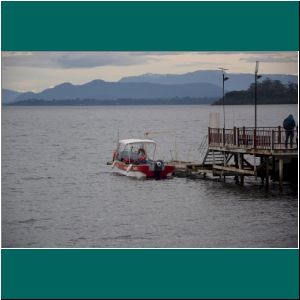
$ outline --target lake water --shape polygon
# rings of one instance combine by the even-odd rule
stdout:
[[[287,185],[281,194],[275,185],[268,191],[250,179],[243,188],[229,180],[225,183],[217,181],[176,178],[161,181],[149,180],[136,180],[112,174],[111,167],[106,165],[116,145],[118,130],[120,138],[143,137],[144,131],[165,132],[152,136],[158,143],[157,158],[169,159],[176,157],[183,160],[199,159],[197,148],[207,131],[210,112],[222,112],[221,106],[110,106],[88,107],[2,107],[2,247],[66,247],[128,248],[153,247],[169,248],[283,247],[298,247],[298,192]],[[298,105],[258,106],[258,126],[279,126],[288,114],[292,113],[298,122]],[[254,126],[254,106],[226,106],[226,127],[239,126]]]

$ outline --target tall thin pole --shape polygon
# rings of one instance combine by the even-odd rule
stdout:
[[[226,124],[225,117],[225,96],[224,87],[224,83],[228,78],[229,77],[225,77],[225,71],[229,69],[221,68],[217,68],[220,69],[222,72],[222,89],[223,97],[222,95],[223,113],[223,128],[225,129]]]
[[[257,129],[257,79],[261,77],[259,74],[258,76],[259,62],[260,61],[256,61],[255,72],[255,96],[254,94],[255,98],[255,129]]]
[[[224,73],[222,74],[223,84],[223,127],[225,130],[225,122],[226,124],[225,119],[225,101],[224,97],[225,99],[224,90],[224,80],[225,82],[224,77]]]
[[[257,73],[255,73],[255,129],[257,129]]]
[[[256,139],[257,120],[257,79],[258,79],[262,76],[258,75],[259,63],[259,61],[256,61],[255,74],[255,92],[254,90],[255,96],[254,94],[255,98],[255,130],[254,139]],[[255,179],[257,179],[256,164],[256,156],[254,153],[254,165],[255,175]],[[256,140],[254,140],[254,145],[256,145]]]

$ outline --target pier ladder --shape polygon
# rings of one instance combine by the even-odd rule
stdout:
[[[204,136],[198,148],[198,150],[200,153],[200,160],[203,166],[204,165],[220,165],[224,163],[224,152],[211,150],[208,146],[208,135]]]

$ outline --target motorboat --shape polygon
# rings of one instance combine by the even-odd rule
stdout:
[[[126,139],[118,141],[117,149],[113,153],[112,166],[113,172],[123,175],[140,179],[145,178],[164,179],[171,176],[174,171],[174,165],[173,165],[162,160],[155,160],[156,146],[156,141],[149,139]]]

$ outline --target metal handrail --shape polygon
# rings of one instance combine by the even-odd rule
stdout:
[[[202,140],[198,148],[198,150],[200,154],[200,160],[204,157],[207,151],[208,147],[208,135],[205,135],[202,139]]]
[[[290,148],[291,149],[298,149],[298,130],[288,131],[293,133],[294,138],[292,144],[290,144],[286,145],[286,131],[280,126],[276,127],[259,127],[255,128],[247,127],[239,127],[241,128],[234,127],[233,129],[209,128],[208,131],[208,145],[231,146],[243,148],[249,148],[270,150]]]

